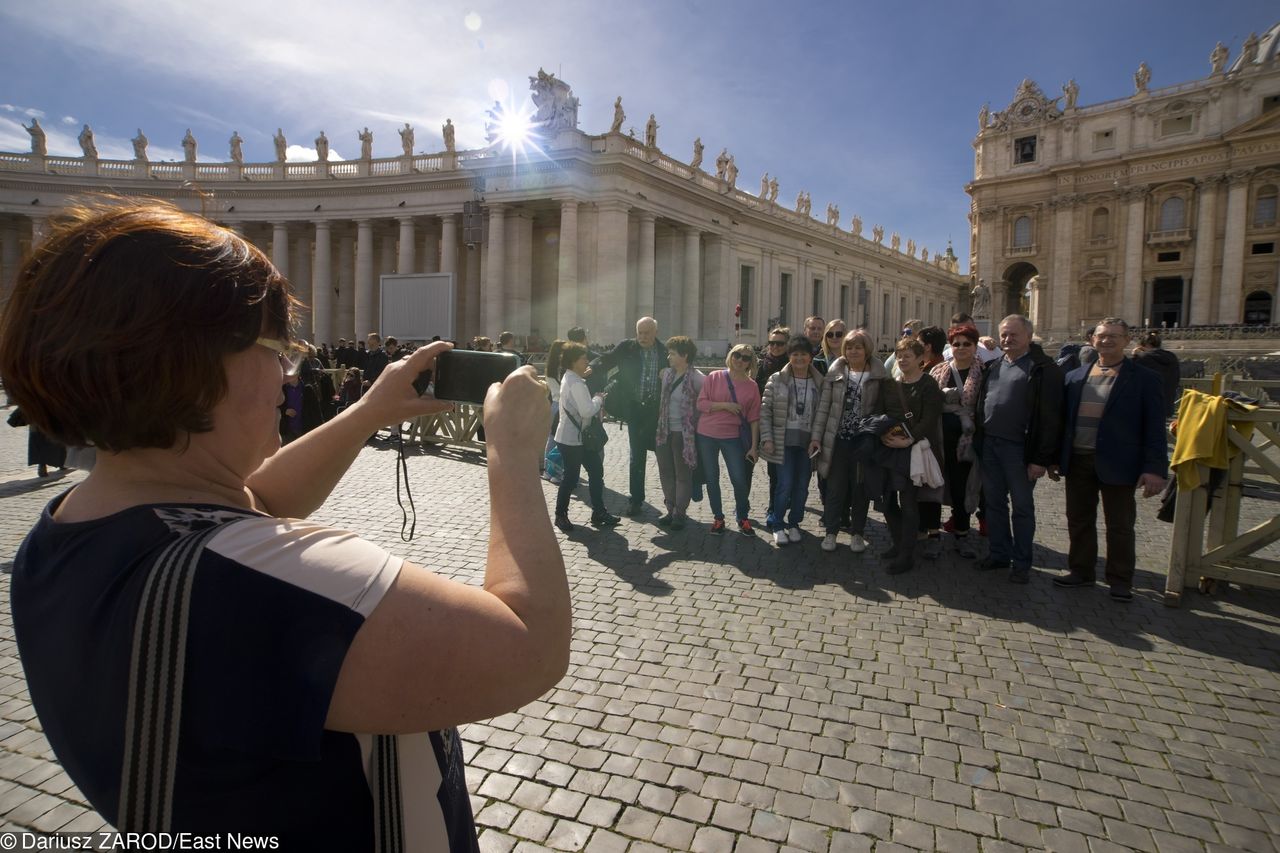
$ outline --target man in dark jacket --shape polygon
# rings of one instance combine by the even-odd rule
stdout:
[[[666,346],[657,340],[657,323],[652,317],[644,317],[636,323],[636,338],[622,341],[611,351],[598,358],[591,366],[592,373],[604,373],[616,369],[616,375],[606,401],[607,412],[627,423],[630,453],[629,485],[630,498],[626,514],[633,517],[641,514],[645,498],[645,480],[648,451],[654,451],[661,386],[659,373],[667,364]]]
[[[1035,530],[1034,485],[1060,457],[1063,398],[1063,375],[1061,369],[1032,341],[1033,325],[1024,315],[1008,315],[998,326],[1003,357],[985,366],[976,402],[975,446],[978,450],[990,547],[989,555],[976,565],[981,570],[1011,569],[1009,580],[1015,583],[1028,583]]]
[[[1066,474],[1066,509],[1069,537],[1068,574],[1055,579],[1055,585],[1064,588],[1093,587],[1098,548],[1096,522],[1100,494],[1106,523],[1106,578],[1114,600],[1126,602],[1132,599],[1132,582],[1136,561],[1135,529],[1136,515],[1135,486],[1141,486],[1145,498],[1162,492],[1168,467],[1164,394],[1159,377],[1124,356],[1129,339],[1128,325],[1119,318],[1106,318],[1097,325],[1093,341],[1100,360],[1072,371],[1066,378],[1065,403],[1065,432],[1059,464],[1052,467],[1049,475],[1056,480],[1059,472]]]
[[[1162,348],[1162,340],[1158,333],[1148,332],[1139,343],[1133,354],[1133,359],[1136,364],[1156,373],[1161,380],[1166,417],[1174,415],[1179,398],[1180,364],[1176,354]]]

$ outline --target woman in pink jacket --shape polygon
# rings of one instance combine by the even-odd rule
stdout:
[[[727,370],[710,373],[703,385],[696,405],[701,414],[697,427],[697,452],[705,473],[708,500],[714,516],[711,533],[723,533],[725,526],[719,479],[719,458],[723,456],[734,492],[736,516],[739,530],[743,535],[753,535],[754,531],[748,517],[751,470],[757,459],[761,398],[759,388],[752,377],[756,367],[756,353],[750,345],[740,344],[732,348],[726,359]]]

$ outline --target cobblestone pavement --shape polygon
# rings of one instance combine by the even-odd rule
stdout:
[[[1276,850],[1280,824],[1280,594],[1237,587],[1211,598],[1189,592],[1178,611],[1161,604],[1168,527],[1153,520],[1154,504],[1141,504],[1138,594],[1129,606],[1111,602],[1105,590],[1059,591],[1048,580],[1066,562],[1062,485],[1039,485],[1040,544],[1029,587],[977,573],[948,550],[943,559],[902,576],[886,576],[872,555],[888,538],[874,512],[868,554],[821,552],[815,518],[806,518],[804,542],[777,551],[764,536],[708,535],[706,504],[694,505],[690,529],[670,535],[653,525],[657,512],[604,533],[583,529],[562,540],[574,595],[575,623],[571,671],[553,691],[520,711],[465,727],[469,782],[484,850],[695,851],[1089,850]],[[431,451],[407,460],[420,516],[415,540],[401,543],[392,452],[369,447],[319,515],[448,575],[477,584],[481,577],[487,521],[485,468],[474,454]],[[0,626],[0,822],[9,828],[90,829],[102,825],[53,758],[29,703],[6,606]],[[22,536],[47,500],[80,475],[39,482],[24,465],[25,432],[0,430],[0,561],[7,570]],[[612,427],[605,474],[613,510],[624,505],[626,437]],[[765,477],[756,472],[752,517],[763,516]],[[1260,518],[1274,511],[1270,501],[1253,500],[1249,513]],[[650,501],[660,496],[655,470],[648,485]]]

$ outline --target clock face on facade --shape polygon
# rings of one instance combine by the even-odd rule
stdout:
[[[1029,98],[1025,98],[1015,104],[1012,111],[1015,117],[1023,121],[1028,121],[1033,119],[1038,115],[1040,107],[1038,103],[1033,99]]]

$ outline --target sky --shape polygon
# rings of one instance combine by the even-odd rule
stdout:
[[[375,157],[400,155],[399,127],[414,124],[418,151],[440,151],[445,118],[456,124],[458,149],[484,146],[484,112],[498,97],[527,98],[529,77],[543,67],[569,83],[580,100],[579,128],[593,134],[609,130],[614,98],[621,94],[629,128],[642,138],[649,113],[659,121],[658,146],[686,163],[695,137],[702,137],[708,166],[723,147],[736,156],[740,187],[755,193],[766,170],[780,181],[779,201],[791,204],[801,189],[811,194],[813,215],[823,218],[828,202],[838,204],[845,229],[854,215],[938,252],[952,239],[963,270],[967,265],[967,194],[979,108],[1005,109],[1023,77],[1036,81],[1050,98],[1072,77],[1080,86],[1080,106],[1129,95],[1140,60],[1151,66],[1153,89],[1207,77],[1211,50],[1220,39],[1236,57],[1245,38],[1280,21],[1275,0],[1079,0],[1069,3],[838,0],[834,2],[723,0],[417,2],[368,0],[358,6],[299,0],[150,3],[139,0],[47,0],[0,3],[0,151],[28,151],[31,140],[22,125],[36,115],[47,130],[49,154],[80,156],[76,138],[83,123],[91,124],[102,158],[132,159],[131,137],[144,130],[151,160],[182,159],[181,140],[188,127],[199,142],[199,160],[225,160],[232,130],[243,136],[245,161],[274,160],[272,136],[279,126],[290,142],[289,159],[315,159],[313,139],[324,129],[334,159],[359,157],[358,130],[372,129]]]

